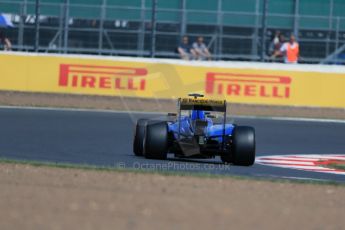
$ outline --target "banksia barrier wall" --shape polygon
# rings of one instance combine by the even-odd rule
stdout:
[[[8,90],[32,92],[62,93],[150,98],[159,99],[184,97],[191,92],[203,93],[210,98],[225,99],[230,102],[269,105],[278,105],[324,107],[345,108],[345,66],[292,65],[265,63],[225,62],[188,62],[177,60],[85,56],[41,55],[21,53],[1,53],[0,58],[0,90]]]

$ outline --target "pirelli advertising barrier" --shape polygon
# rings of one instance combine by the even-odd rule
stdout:
[[[0,90],[8,90],[38,92],[98,95],[151,98],[176,98],[185,96],[191,92],[204,93],[208,98],[225,99],[230,102],[237,103],[323,107],[345,108],[345,67],[338,67],[337,71],[306,71],[301,69],[302,65],[298,66],[301,70],[287,70],[287,68],[278,68],[284,64],[264,69],[262,63],[260,68],[255,68],[255,63],[249,64],[254,66],[250,68],[239,67],[234,63],[220,65],[208,63],[204,65],[196,62],[190,64],[177,61],[172,61],[141,59],[112,59],[92,57],[33,55],[14,54],[0,54]],[[331,68],[325,65],[324,69]]]

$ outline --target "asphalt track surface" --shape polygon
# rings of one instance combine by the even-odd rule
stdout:
[[[309,178],[319,180],[329,180],[345,183],[345,176],[325,173],[304,171],[293,169],[280,168],[256,164],[251,167],[244,167],[221,164],[219,158],[208,160],[177,159],[170,155],[167,160],[150,160],[140,157],[136,157],[132,152],[132,143],[135,120],[142,117],[152,118],[160,115],[154,114],[90,111],[84,111],[45,109],[0,108],[0,158],[65,163],[145,169],[197,172],[275,178]],[[242,125],[249,125],[255,127],[256,131],[257,151],[257,156],[295,154],[345,154],[345,123],[297,120],[281,120],[258,118],[245,118],[234,118],[235,123]]]

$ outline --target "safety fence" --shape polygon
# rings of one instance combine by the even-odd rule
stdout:
[[[6,33],[12,41],[14,50],[25,51],[34,51],[52,53],[76,53],[121,56],[150,56],[170,58],[179,58],[176,48],[182,36],[187,34],[192,42],[199,36],[204,36],[205,41],[212,53],[215,60],[259,60],[272,61],[268,52],[268,46],[276,30],[280,30],[286,37],[293,31],[296,35],[300,43],[301,51],[300,63],[321,63],[343,64],[345,59],[344,53],[345,47],[345,3],[341,0],[220,0],[213,1],[185,0],[91,0],[87,1],[79,0],[40,0],[38,6],[34,0],[0,0],[0,13],[8,14],[15,27],[7,29]]]

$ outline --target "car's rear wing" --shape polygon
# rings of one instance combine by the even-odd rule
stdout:
[[[222,112],[226,112],[226,101],[224,100],[201,99],[199,99],[201,98],[179,98],[179,104],[180,110],[196,110],[211,111]]]

